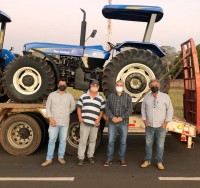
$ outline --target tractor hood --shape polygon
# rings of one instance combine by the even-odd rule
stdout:
[[[85,56],[93,58],[103,59],[107,60],[109,58],[110,54],[109,52],[105,51],[101,45],[89,46],[84,46],[86,47],[80,46],[63,44],[45,43],[34,42],[32,43],[28,43],[24,45],[24,51],[27,52],[33,52],[35,48],[36,49],[43,52],[44,53],[52,55],[56,55],[71,56],[81,57]]]
[[[163,9],[160,7],[156,6],[152,6],[134,5],[107,5],[103,7],[102,13],[105,18],[112,19],[123,20],[132,21],[145,22],[149,22],[152,14],[157,14],[156,20],[155,21],[157,22],[161,20],[163,16]]]

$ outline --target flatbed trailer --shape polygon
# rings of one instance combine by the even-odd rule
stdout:
[[[0,135],[1,144],[6,151],[11,154],[17,156],[22,156],[31,154],[41,145],[47,142],[48,134],[48,122],[46,118],[46,112],[45,103],[33,104],[29,104],[9,102],[10,103],[0,103],[0,130],[1,128]],[[196,127],[186,122],[175,119],[168,124],[167,128],[168,132],[173,132],[181,134],[182,141],[187,141],[188,148],[191,148],[193,145],[192,137],[196,137]],[[71,114],[70,122],[69,131],[67,139],[68,144],[67,149],[67,153],[71,155],[76,155],[79,139],[79,125],[76,113]],[[145,132],[145,126],[141,118],[141,115],[137,115],[133,114],[129,119],[129,134],[140,134]],[[98,133],[97,148],[100,144],[102,135],[103,127]],[[107,127],[104,128],[104,133],[107,132]]]
[[[48,130],[49,124],[46,115],[46,103],[23,103],[7,102],[5,103],[0,103],[0,141],[3,148],[9,153],[16,156],[23,156],[32,154],[38,147],[48,141]],[[68,131],[67,142],[67,148],[66,152],[70,155],[76,155],[79,141],[79,124],[76,112],[75,110],[70,116],[70,123]],[[103,127],[98,131],[98,135],[96,147],[99,147],[101,141],[102,135]],[[104,126],[105,122],[106,121],[102,120],[100,125]]]

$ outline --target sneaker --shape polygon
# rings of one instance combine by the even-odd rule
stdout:
[[[126,167],[127,165],[125,161],[126,160],[119,160],[119,164],[123,167]]]
[[[90,164],[94,164],[95,162],[93,157],[89,158],[88,157],[88,161]]]
[[[66,163],[65,159],[63,158],[58,158],[58,162],[63,165]]]
[[[51,164],[52,162],[52,160],[47,160],[40,165],[43,167],[45,167]]]
[[[83,166],[84,162],[84,160],[80,159],[79,158],[77,165],[79,166]]]
[[[147,161],[145,161],[142,165],[141,163],[141,167],[144,168],[149,167],[147,166],[151,165],[151,163]]]
[[[163,170],[164,170],[164,167],[162,163],[158,163],[157,165],[158,169]]]
[[[107,167],[111,165],[112,163],[113,162],[107,159],[104,164],[105,167]]]

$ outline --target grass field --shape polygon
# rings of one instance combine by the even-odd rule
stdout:
[[[183,117],[183,95],[184,89],[182,88],[171,88],[169,91],[169,95],[171,99],[174,109],[174,116],[175,116],[182,119]]]
[[[174,109],[174,116],[175,116],[181,119],[183,118],[183,90],[184,92],[183,88],[171,88],[169,91],[169,95],[171,99]],[[73,95],[75,99],[78,99],[83,92],[84,91],[77,90],[71,89],[73,88],[68,88],[68,91]]]

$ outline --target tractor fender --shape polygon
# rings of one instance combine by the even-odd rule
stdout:
[[[123,48],[135,48],[140,49],[149,50],[154,54],[158,56],[160,58],[164,56],[165,56],[165,54],[160,47],[159,48],[156,44],[148,42],[144,42],[130,41],[126,41],[122,43],[115,47],[116,50],[119,51],[123,51]]]
[[[4,49],[2,51],[2,58],[4,61],[3,66],[2,64],[3,68],[4,69],[13,59],[17,58],[16,57],[11,51]]]
[[[36,52],[41,54],[49,60],[48,64],[49,62],[49,64],[52,68],[55,74],[55,80],[56,78],[55,83],[56,81],[56,84],[59,79],[59,71],[57,66],[54,61],[54,60],[58,60],[53,57],[39,50],[33,48],[30,50],[34,50]]]

